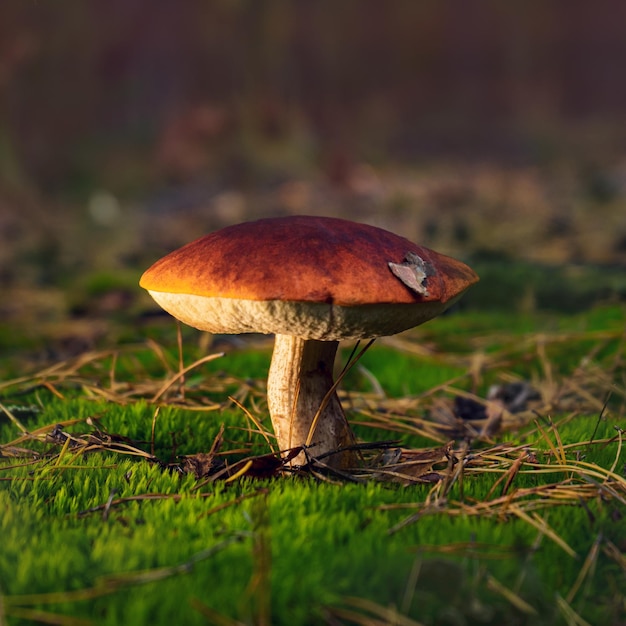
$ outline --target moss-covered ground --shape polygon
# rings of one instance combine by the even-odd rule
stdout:
[[[623,624],[626,617],[626,455],[622,449],[626,422],[626,312],[620,306],[605,306],[575,315],[525,317],[520,314],[455,312],[403,336],[377,341],[343,378],[341,398],[360,441],[381,445],[364,448],[363,468],[346,474],[279,472],[263,393],[272,344],[263,339],[233,346],[185,329],[181,363],[173,321],[145,325],[132,341],[41,365],[6,363],[0,381],[0,624],[252,624],[256,625],[361,624],[365,625],[464,624]],[[514,414],[485,399],[492,384],[526,384],[538,392],[533,404]],[[454,397],[472,400],[477,419],[461,419],[455,413]],[[340,357],[345,363],[353,347],[345,346]]]

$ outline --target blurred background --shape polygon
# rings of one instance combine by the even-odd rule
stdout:
[[[181,0],[1,0],[0,15],[0,349],[14,349],[54,328],[57,335],[89,344],[108,331],[97,323],[122,314],[139,320],[151,307],[136,285],[141,272],[161,255],[211,230],[246,219],[295,213],[335,215],[375,224],[472,263],[483,277],[465,305],[533,312],[544,309],[580,310],[595,303],[626,299],[626,3],[619,0],[530,0],[523,1],[435,0]]]

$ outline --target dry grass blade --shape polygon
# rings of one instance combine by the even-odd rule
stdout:
[[[54,625],[55,626],[93,626],[93,621],[45,611],[38,609],[18,608],[11,609],[11,617],[34,623]]]
[[[609,541],[606,541],[603,550],[606,555],[613,560],[626,572],[626,555],[613,543]]]
[[[53,440],[63,442],[63,447],[58,456],[60,459],[69,446],[76,448],[76,455],[83,454],[91,452],[104,450],[126,455],[140,457],[152,462],[159,462],[157,458],[141,449],[130,443],[119,439],[115,436],[100,432],[91,433],[86,435],[74,435],[66,432],[59,428],[52,432]]]
[[[176,502],[186,499],[195,499],[212,497],[215,494],[209,493],[202,493],[189,496],[181,494],[172,494],[148,493],[146,494],[137,495],[114,499],[110,497],[106,503],[94,506],[77,513],[77,517],[84,517],[91,514],[106,510],[132,502],[156,501],[163,500],[172,500]]]
[[[331,399],[347,373],[355,366],[370,347],[374,343],[375,339],[370,339],[362,349],[355,355],[357,349],[359,344],[357,343],[352,353],[348,359],[344,367],[322,400],[318,409],[312,421],[307,438],[305,443],[305,447],[310,446],[321,415]]]
[[[173,369],[163,348],[150,339],[143,344],[136,346],[129,346],[109,351],[92,351],[55,364],[27,377],[21,377],[0,383],[0,389],[5,397],[18,396],[32,393],[42,387],[60,399],[65,399],[64,389],[80,389],[88,396],[98,397],[117,404],[125,404],[137,398],[160,399],[177,382],[183,381],[187,372],[195,367],[219,357],[222,353],[208,355],[198,360],[185,369],[171,375]],[[142,357],[145,353],[147,348],[150,352],[150,356],[155,355],[167,373],[168,378],[165,384],[162,379],[153,380],[144,368]],[[120,382],[116,380],[115,367],[130,366],[145,374],[132,382]],[[213,377],[203,382],[202,390],[220,391],[225,390],[229,384],[243,382],[225,378]],[[214,410],[221,407],[215,403],[208,405],[204,397],[200,403],[185,398],[185,394],[178,394],[183,398],[182,407],[191,410]],[[170,401],[171,406],[178,406]]]
[[[270,435],[257,418],[245,407],[241,404],[238,400],[231,396],[228,396],[229,400],[233,402],[237,407],[243,411],[246,416],[255,426],[257,430],[263,437],[267,443],[271,451],[275,453],[275,448],[273,443],[271,440]]]
[[[496,592],[504,598],[519,611],[527,615],[538,615],[537,611],[533,606],[529,604],[513,591],[505,586],[494,578],[492,575],[488,575],[486,583],[488,589]]]
[[[359,408],[359,414],[368,418],[367,420],[351,419],[351,424],[373,428],[377,428],[388,431],[420,436],[435,442],[443,443],[450,438],[442,433],[437,424],[410,413],[417,401],[409,402],[405,399],[387,400],[378,402],[377,410]]]
[[[420,544],[418,551],[425,554],[434,553],[450,555],[459,554],[470,557],[495,560],[508,559],[518,554],[516,546],[503,546],[495,544],[481,543],[473,541],[467,542],[452,542],[439,545]]]
[[[241,466],[241,468],[228,477],[225,481],[225,483],[233,482],[243,476],[251,469],[253,465],[253,461],[250,459],[244,461]]]
[[[566,601],[570,604],[572,603],[582,584],[585,579],[593,569],[596,564],[602,538],[600,534],[598,534],[591,548],[571,589],[567,596]]]
[[[17,378],[6,381],[0,381],[0,391],[12,387],[17,387],[22,385],[25,383],[30,383],[34,379],[30,376],[23,376]]]
[[[450,467],[444,478],[444,482],[452,483],[456,478],[466,474],[470,477],[482,474],[501,474],[485,498],[478,501],[466,501],[461,490],[461,501],[446,500],[446,489],[437,483],[424,503],[381,506],[390,509],[406,508],[418,510],[391,529],[392,533],[426,515],[438,514],[471,516],[476,515],[503,518],[513,515],[530,524],[557,544],[571,556],[575,556],[573,550],[537,515],[536,511],[557,506],[578,506],[595,498],[612,499],[626,505],[626,479],[615,471],[621,455],[622,445],[622,432],[609,439],[564,445],[555,425],[556,446],[546,431],[537,423],[539,435],[547,444],[556,463],[538,463],[537,453],[526,444],[517,445],[499,444],[485,450],[464,453],[454,472]],[[608,469],[587,461],[570,459],[571,452],[588,444],[605,446],[611,443],[617,443],[616,459]],[[533,487],[512,489],[514,479],[522,474],[530,474],[537,478],[543,474],[555,474],[561,477],[558,482],[544,483]],[[492,497],[495,491],[502,482],[503,486],[500,497]]]
[[[70,445],[71,440],[70,437],[67,437],[60,451],[54,464],[54,467],[58,468],[61,464],[61,462],[67,453],[68,450]]]
[[[349,609],[342,607],[327,607],[327,611],[332,615],[349,620],[354,623],[363,626],[423,626],[423,624],[405,616],[401,615],[395,607],[385,607],[365,598],[347,596],[341,601],[354,609]]]
[[[554,458],[558,460],[561,464],[566,465],[566,460],[563,452],[562,455],[541,425],[538,420],[535,420],[535,424],[543,439],[547,444]]]
[[[61,463],[70,449],[73,453],[75,458],[83,454],[104,450],[121,454],[140,457],[152,462],[159,462],[157,458],[141,449],[125,438],[107,433],[97,429],[85,434],[72,434],[63,429],[68,426],[87,423],[93,425],[94,418],[90,417],[80,419],[70,420],[38,428],[28,435],[23,435],[11,442],[0,446],[0,451],[3,456],[11,457],[29,457],[37,459],[53,459],[55,468],[62,469]],[[27,449],[17,448],[18,444],[29,441],[35,441],[60,444],[61,448],[59,453],[51,455],[50,453],[40,454]]]
[[[348,624],[353,624],[357,626],[390,626],[389,622],[374,618],[370,616],[361,614],[355,610],[337,607],[333,607],[332,609],[325,609],[326,618],[326,622],[335,626],[345,626]],[[338,618],[342,620],[340,623]]]
[[[506,495],[510,488],[515,478],[521,469],[523,465],[530,457],[529,452],[523,451],[518,458],[511,465],[508,471],[505,473],[495,482],[487,495],[487,499],[493,494],[500,483],[504,480],[504,485],[502,489],[502,495]]]
[[[571,467],[577,472],[581,474],[588,474],[589,476],[602,477],[605,483],[609,483],[610,478],[618,488],[626,493],[626,478],[618,474],[611,469],[606,470],[595,464],[584,461],[578,461],[572,462],[570,466],[564,466],[568,468]]]
[[[197,598],[193,597],[190,601],[192,607],[206,619],[208,624],[215,626],[248,626],[246,623],[223,615],[208,606]]]
[[[150,402],[155,402],[162,397],[164,393],[178,381],[182,379],[190,371],[203,364],[224,356],[224,353],[216,353],[205,356],[179,371],[162,385],[162,386],[152,398]]]
[[[62,428],[68,426],[85,423],[86,419],[83,418],[79,419],[73,419],[46,425],[21,436],[14,440],[0,446],[0,450],[4,456],[12,456],[8,452],[21,444],[35,440],[38,441],[45,442],[50,434],[58,428]]]
[[[264,497],[254,500],[250,509],[250,518],[253,526],[252,539],[252,550],[253,568],[245,594],[252,613],[252,620],[255,626],[272,626],[272,590],[271,586],[272,558],[271,523],[266,493]]]
[[[163,347],[151,338],[146,339],[146,345],[153,351],[157,358],[161,363],[166,371],[172,371],[170,366],[168,362],[167,355]]]
[[[577,614],[565,599],[557,593],[556,596],[556,603],[559,610],[565,621],[568,626],[593,626]]]
[[[28,431],[23,425],[13,414],[7,407],[0,403],[0,413],[4,413],[23,434],[28,434]]]
[[[507,510],[536,528],[537,530],[545,535],[564,550],[568,555],[574,558],[578,558],[576,552],[551,528],[549,526],[545,520],[536,514],[529,515],[516,506],[512,506]]]
[[[263,495],[267,495],[270,491],[266,488],[261,488],[250,494],[246,494],[238,497],[230,501],[223,503],[212,508],[202,513],[198,518],[199,519],[205,518],[226,508],[237,505],[246,500],[257,497]]]
[[[623,431],[621,428],[617,428],[618,446],[616,452],[615,459],[607,475],[616,475],[615,471],[621,457],[622,448],[623,442]]]
[[[441,514],[451,516],[472,516],[504,518],[512,514],[528,523],[562,547],[570,556],[576,556],[571,549],[534,511],[562,506],[578,505],[582,502],[597,498],[600,494],[604,499],[612,495],[606,486],[599,483],[579,483],[570,478],[570,480],[522,489],[517,489],[510,493],[490,500],[470,502],[461,502],[453,500],[443,500],[437,497],[433,500],[430,494],[425,502],[382,505],[379,510],[417,509],[417,512],[412,514],[387,531],[392,534],[408,525],[417,521],[425,515]],[[438,483],[433,489],[440,487]]]

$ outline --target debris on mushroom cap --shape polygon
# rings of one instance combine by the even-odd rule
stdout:
[[[405,262],[400,264],[389,262],[389,266],[393,274],[397,276],[405,285],[417,293],[426,297],[429,296],[427,285],[427,279],[432,276],[436,276],[436,270],[432,265],[425,261],[416,254],[408,251]]]
[[[212,332],[231,333],[254,332],[289,334],[307,338],[332,340],[395,334],[435,317],[456,300],[478,277],[469,267],[459,261],[417,245],[400,236],[369,225],[328,217],[294,216],[259,220],[225,228],[205,236],[167,255],[144,273],[140,283],[164,309],[187,324]]]

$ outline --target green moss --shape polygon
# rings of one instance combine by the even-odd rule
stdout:
[[[23,610],[42,610],[104,624],[205,624],[214,613],[244,622],[293,626],[333,622],[330,613],[344,609],[367,615],[375,607],[389,611],[385,623],[393,623],[393,610],[425,624],[566,624],[556,598],[561,597],[588,623],[617,624],[624,614],[626,510],[623,483],[602,484],[610,467],[622,477],[626,460],[619,438],[625,426],[623,407],[624,345],[617,330],[623,327],[623,311],[609,308],[565,320],[508,320],[500,316],[445,317],[407,336],[431,347],[429,357],[375,343],[358,366],[349,373],[341,386],[353,398],[373,392],[374,378],[389,399],[412,399],[468,371],[467,355],[478,346],[491,357],[480,386],[505,373],[541,380],[546,358],[558,380],[567,380],[583,363],[610,378],[615,397],[605,414],[582,404],[575,410],[540,416],[519,433],[502,433],[492,442],[473,443],[476,455],[495,443],[525,444],[534,450],[541,467],[526,462],[505,491],[512,498],[524,490],[551,484],[596,488],[597,497],[564,502],[531,493],[482,515],[471,514],[473,504],[490,502],[504,493],[504,476],[517,456],[503,457],[501,469],[490,474],[474,463],[441,499],[436,485],[369,482],[332,484],[309,478],[286,476],[264,480],[244,478],[228,483],[203,483],[170,467],[106,450],[80,454],[50,442],[16,441],[21,434],[15,422],[0,415],[0,442],[49,455],[35,463],[5,446],[0,462],[0,586],[6,618],[12,626],[37,621]],[[161,397],[159,411],[150,399],[179,368],[174,335],[163,353],[141,345],[99,357],[45,388],[34,380],[2,386],[0,400],[29,432],[59,423],[79,437],[98,428],[150,453],[152,446],[163,464],[179,461],[181,456],[207,450],[224,426],[224,450],[241,450],[235,458],[269,450],[265,438],[253,431],[244,411],[227,399],[233,393],[269,429],[263,390],[271,350],[235,350],[186,376],[184,405],[177,389]],[[405,445],[429,445],[426,439],[364,426],[357,430],[365,441],[399,436]],[[553,451],[577,442],[583,445],[567,448],[568,467],[579,462],[580,472],[560,468]],[[196,334],[186,334],[185,364],[201,356]],[[544,521],[573,554],[538,528]],[[543,357],[537,350],[539,331],[548,338]],[[532,503],[524,519],[510,507]],[[357,408],[347,410],[351,420],[361,419]],[[19,596],[58,593],[57,598]],[[457,384],[470,388],[469,377]]]

